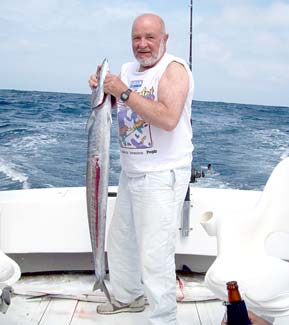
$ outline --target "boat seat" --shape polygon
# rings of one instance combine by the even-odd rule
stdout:
[[[20,269],[17,263],[1,251],[0,252],[0,291],[3,287],[10,286],[20,279],[21,273]]]
[[[221,300],[227,300],[226,282],[234,280],[238,281],[241,294],[247,305],[248,309],[252,310],[261,315],[274,318],[289,315],[289,263],[277,257],[269,255],[266,250],[266,241],[273,233],[289,233],[289,157],[280,162],[273,171],[268,180],[260,198],[255,207],[248,211],[243,211],[218,215],[211,211],[205,212],[201,217],[201,224],[209,235],[217,237],[217,258],[206,273],[205,279],[208,286]]]

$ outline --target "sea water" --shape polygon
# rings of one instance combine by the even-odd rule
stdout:
[[[85,186],[87,140],[86,123],[90,113],[90,95],[31,91],[0,90],[0,190],[7,190],[31,188]],[[215,102],[193,101],[192,108],[192,115],[193,141],[195,148],[193,155],[193,167],[199,171],[203,170],[206,177],[198,178],[194,186],[203,187],[248,189],[262,190],[273,169],[279,161],[289,156],[289,107],[281,107]],[[114,112],[113,119],[110,159],[110,185],[117,185],[120,171],[116,116]],[[208,172],[207,167],[208,163],[212,163],[212,170]]]

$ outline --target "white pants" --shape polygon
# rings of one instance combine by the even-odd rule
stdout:
[[[115,209],[109,231],[108,244],[108,258],[112,291],[116,299],[124,303],[130,303],[136,298],[144,294],[147,296],[151,308],[150,324],[159,325],[169,324],[176,325],[176,312],[177,308],[176,299],[175,252],[176,236],[179,218],[190,177],[190,166],[166,171],[148,173],[137,177],[129,177],[123,172],[121,173]]]

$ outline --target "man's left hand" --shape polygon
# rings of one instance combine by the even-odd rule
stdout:
[[[122,92],[126,91],[128,88],[128,86],[124,83],[121,80],[118,76],[111,74],[107,74],[105,79],[104,82],[104,92],[108,94],[110,94],[117,98],[119,98]]]

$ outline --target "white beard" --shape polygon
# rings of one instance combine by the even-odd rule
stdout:
[[[163,54],[164,53],[165,45],[164,40],[161,40],[159,48],[158,53],[152,53],[152,56],[149,58],[137,58],[137,60],[140,64],[143,67],[147,67],[155,65],[155,63],[157,63]]]

